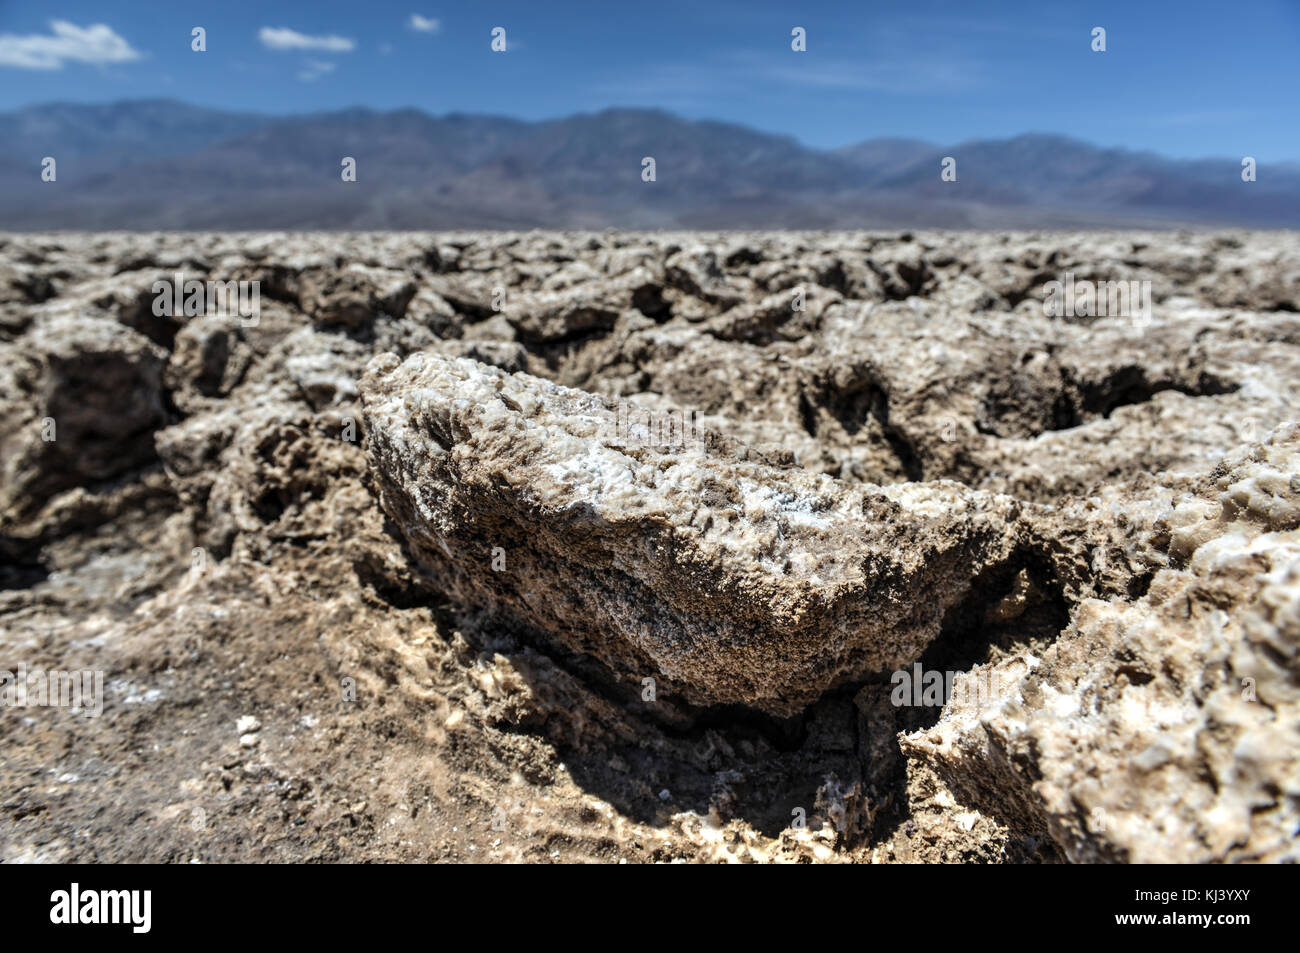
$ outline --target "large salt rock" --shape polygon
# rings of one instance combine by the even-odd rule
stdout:
[[[361,386],[369,454],[377,475],[380,502],[438,589],[600,660],[622,679],[660,679],[693,704],[742,703],[779,715],[794,714],[829,688],[865,673],[890,669],[915,659],[937,635],[946,610],[966,597],[977,574],[1011,558],[1021,526],[1015,501],[947,483],[855,487],[794,467],[787,456],[762,454],[715,434],[655,447],[635,416],[590,394],[464,360],[423,353],[401,362],[390,354],[372,360]]]

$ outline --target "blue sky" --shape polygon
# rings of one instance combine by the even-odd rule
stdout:
[[[208,106],[273,113],[295,113],[360,105],[383,109],[413,106],[435,113],[484,112],[537,120],[616,106],[656,106],[693,118],[717,118],[789,135],[815,147],[836,147],[878,136],[916,137],[943,144],[1035,131],[1067,134],[1103,145],[1152,150],[1179,157],[1254,155],[1262,161],[1300,158],[1300,0],[1127,0],[1123,2],[872,0],[785,3],[646,0],[438,3],[415,0],[350,3],[229,0],[213,3],[0,0],[0,111],[51,100],[94,102],[165,96]],[[807,29],[807,53],[792,52],[789,32],[797,25]],[[190,51],[191,28],[207,30],[207,53]],[[490,30],[506,28],[507,53],[492,53]],[[1089,49],[1094,26],[1107,29],[1107,52]]]

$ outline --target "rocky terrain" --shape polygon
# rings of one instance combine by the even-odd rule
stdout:
[[[1300,806],[1300,238],[1295,233],[77,233],[0,235],[0,670],[102,671],[103,711],[0,705],[0,858],[6,861],[1273,862],[1296,859]],[[1144,286],[1119,312],[1077,293],[1064,310],[1044,307],[1065,281]],[[248,308],[225,282],[258,283]]]

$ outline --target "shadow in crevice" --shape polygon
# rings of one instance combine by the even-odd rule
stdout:
[[[978,432],[1004,438],[1029,439],[1046,433],[1069,430],[1111,416],[1117,409],[1149,403],[1160,393],[1173,391],[1191,397],[1214,397],[1236,392],[1240,385],[1214,374],[1193,357],[1183,369],[1159,371],[1135,364],[1115,366],[1103,371],[1084,371],[1062,364],[1049,350],[1022,354],[1019,362],[992,380],[984,391],[974,422]]]
[[[922,672],[962,673],[1024,651],[1039,655],[1052,644],[1069,623],[1069,606],[1058,582],[1047,568],[1030,555],[1022,552],[1003,564],[988,569],[973,581],[968,597],[949,608],[944,617],[939,636],[918,660]],[[942,715],[942,707],[925,705],[919,708],[920,715],[907,731],[932,727]],[[949,679],[945,679],[944,705],[948,702]]]
[[[794,718],[780,718],[740,705],[700,707],[676,698],[666,680],[658,680],[657,693],[649,698],[641,681],[619,676],[596,658],[571,651],[512,617],[504,607],[470,609],[459,607],[442,594],[451,581],[431,578],[416,566],[395,527],[388,523],[385,530],[406,557],[400,566],[382,558],[359,557],[352,563],[359,585],[371,596],[399,610],[423,609],[432,616],[441,639],[457,634],[464,643],[457,650],[458,679],[474,685],[473,669],[480,666],[497,669],[500,655],[528,690],[498,705],[487,704],[484,716],[490,728],[504,735],[526,735],[549,744],[575,783],[630,818],[654,826],[667,826],[675,813],[688,810],[722,819],[740,818],[769,837],[777,837],[801,811],[811,826],[836,808],[835,789],[851,789],[862,780],[862,717],[854,702],[856,686],[838,688]],[[530,778],[539,766],[513,761],[532,746],[492,743],[492,754]]]
[[[545,742],[579,787],[613,806],[622,816],[653,826],[668,826],[674,814],[687,810],[723,823],[736,818],[767,837],[778,838],[798,817],[815,830],[825,822],[840,832],[842,845],[859,845],[884,836],[908,818],[907,760],[900,751],[897,733],[930,725],[939,713],[890,705],[890,677],[887,672],[835,688],[795,717],[781,719],[741,705],[702,707],[682,702],[662,683],[658,696],[648,697],[641,681],[619,676],[595,658],[567,650],[544,633],[530,629],[498,608],[460,609],[438,593],[437,581],[422,576],[408,563],[399,569],[384,561],[355,564],[359,580],[376,597],[399,609],[426,608],[443,634],[457,633],[465,645],[457,662],[465,682],[473,685],[472,669],[480,665],[496,668],[503,657],[528,691],[484,706],[491,754],[527,776],[542,778],[530,745],[504,743],[505,737],[523,735]],[[940,637],[924,658],[926,665],[968,668],[995,653],[1056,636],[1065,620],[1063,604],[1025,555],[975,581],[969,599],[949,611]],[[990,621],[990,613],[1007,615],[1008,598],[1021,610],[1012,618]],[[405,553],[399,534],[389,531]]]
[[[919,481],[924,478],[924,465],[911,440],[891,419],[889,394],[871,365],[863,364],[837,376],[835,372],[819,375],[802,386],[799,393],[799,413],[803,430],[824,442],[852,445],[879,442],[884,444],[892,458],[886,471],[875,476],[884,482]]]
[[[37,552],[33,552],[33,547],[25,541],[15,540],[9,537],[0,536],[0,591],[29,589],[49,578],[49,570]]]
[[[940,635],[918,661],[919,672],[941,674],[943,704],[905,704],[895,706],[897,730],[904,733],[923,732],[937,725],[953,690],[953,676],[1027,651],[1040,657],[1069,625],[1070,609],[1059,581],[1031,551],[1017,553],[1008,563],[988,570],[972,583],[969,597],[947,610]],[[1040,811],[1008,771],[969,763],[958,778],[938,769],[938,773],[963,802],[1001,824],[1009,833],[1011,854],[1021,861],[1059,862],[1063,856],[1049,836]],[[907,820],[905,811],[890,817],[887,823],[896,824]],[[977,683],[976,692],[996,687],[991,683]],[[895,805],[904,806],[908,803],[901,789]],[[998,703],[995,696],[979,703]],[[891,704],[896,704],[897,696],[891,693]]]
[[[1163,391],[1175,391],[1191,397],[1220,396],[1238,391],[1240,384],[1227,381],[1204,369],[1189,373],[1183,378],[1150,374],[1146,368],[1134,365],[1118,367],[1099,381],[1079,381],[1081,422],[1098,417],[1109,417],[1118,408],[1147,402]]]

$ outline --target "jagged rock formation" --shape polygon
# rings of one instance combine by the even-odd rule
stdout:
[[[1211,861],[1293,859],[1297,777],[1297,499],[1300,404],[1300,247],[1294,234],[385,234],[367,235],[0,235],[0,648],[17,664],[106,672],[102,718],[35,710],[0,721],[0,857],[54,859],[675,859]],[[181,272],[187,280],[260,283],[256,318],[158,312],[152,287]],[[1047,312],[1050,281],[1150,282],[1150,313]],[[941,674],[938,693],[894,684],[914,672]]]
[[[511,376],[471,361],[419,353],[399,365],[393,356],[377,358],[363,384],[368,449],[379,475],[380,501],[438,587],[460,602],[490,607],[598,659],[622,677],[662,679],[696,705],[740,703],[788,717],[848,679],[911,663],[938,634],[945,611],[967,596],[976,577],[1009,561],[1022,530],[1015,501],[943,483],[849,489],[788,463],[783,466],[718,437],[620,433],[619,410],[599,398],[526,375]]]
[[[1159,863],[1224,860],[1295,861],[1300,780],[1295,756],[1300,735],[1300,425],[1275,430],[1260,446],[1234,451],[1189,493],[1158,488],[1122,506],[1154,520],[1158,546],[1170,563],[1156,574],[1142,599],[1081,602],[1068,629],[1038,658],[1025,652],[965,678],[984,677],[1001,688],[987,705],[950,706],[936,728],[902,737],[904,752],[926,759],[973,805],[1015,816],[1018,823],[1050,835],[1072,860]]]
[[[0,420],[0,447],[3,452],[0,476],[0,513],[9,521],[21,520],[58,493],[130,471],[154,456],[152,433],[165,421],[161,380],[167,354],[143,336],[113,323],[71,316],[57,321],[37,323],[23,338],[20,346],[7,346],[0,357],[6,400]],[[101,399],[108,394],[114,395],[111,405]]]

